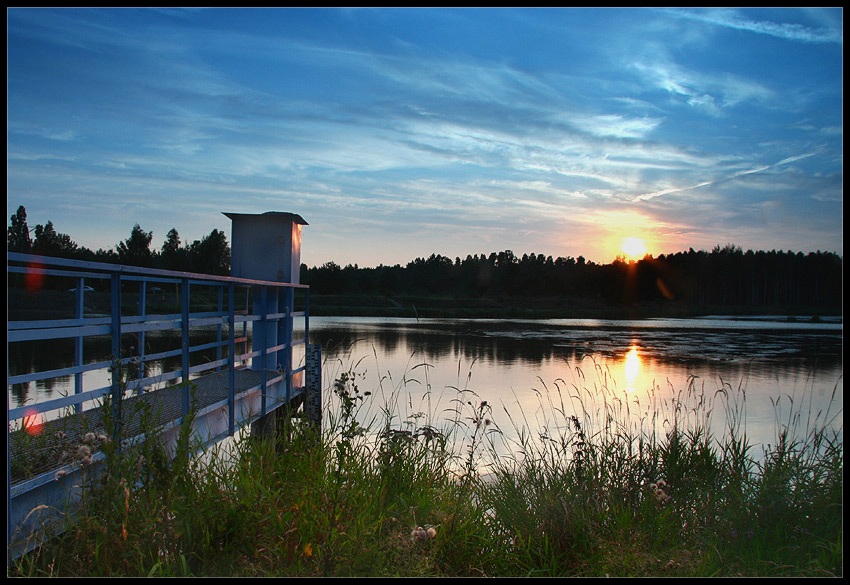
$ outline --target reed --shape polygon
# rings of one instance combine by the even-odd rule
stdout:
[[[679,389],[670,384],[652,389],[641,401],[618,390],[609,372],[575,366],[575,380],[539,381],[540,408],[532,413],[490,403],[482,391],[473,392],[459,366],[457,385],[433,392],[426,364],[413,364],[396,380],[388,374],[367,388],[362,361],[326,363],[326,415],[321,434],[294,415],[276,440],[239,436],[196,457],[180,457],[168,465],[153,441],[125,450],[103,446],[110,462],[108,479],[89,485],[85,518],[38,550],[14,563],[12,574],[30,576],[489,576],[843,576],[843,439],[840,412],[809,413],[803,396],[777,406],[777,440],[772,446],[749,443],[744,422],[745,391],[730,385],[709,392],[693,378]],[[181,448],[191,454],[191,436],[185,432]],[[422,402],[414,405],[409,388],[415,387]],[[507,425],[497,426],[494,414],[504,415]]]

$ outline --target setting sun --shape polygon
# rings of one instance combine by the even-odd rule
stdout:
[[[647,249],[642,239],[633,237],[624,239],[621,249],[630,259],[641,259],[646,253]]]

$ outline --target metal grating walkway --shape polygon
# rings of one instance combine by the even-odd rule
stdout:
[[[33,477],[58,469],[73,461],[86,433],[111,437],[111,429],[106,428],[107,421],[103,420],[103,406],[42,423],[37,434],[32,430],[20,429],[10,433],[10,448],[12,460],[12,471],[11,484],[15,485]],[[121,439],[131,439],[142,434],[142,427],[160,428],[169,423],[179,421],[183,415],[184,385],[180,383],[123,399],[121,407]],[[227,401],[229,396],[228,372],[215,372],[190,380],[193,393],[195,411],[201,411],[213,405]],[[262,371],[242,369],[234,371],[235,396],[259,387],[263,384]],[[281,380],[280,371],[266,371],[266,384],[271,386]],[[96,441],[88,444],[93,452],[97,452]],[[295,395],[302,393],[300,388]]]

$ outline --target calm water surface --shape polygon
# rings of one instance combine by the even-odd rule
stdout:
[[[592,414],[588,423],[600,425],[606,412],[619,421],[629,420],[633,430],[663,432],[671,425],[674,397],[689,407],[682,412],[694,419],[711,412],[710,427],[717,436],[726,430],[728,409],[742,416],[741,429],[753,443],[776,444],[777,429],[794,421],[795,432],[806,434],[806,422],[826,422],[840,432],[843,428],[842,325],[840,320],[814,323],[809,320],[789,321],[785,318],[734,319],[719,317],[695,319],[605,320],[483,320],[311,317],[310,340],[323,346],[323,378],[326,401],[333,397],[328,387],[342,372],[355,371],[359,390],[372,392],[362,416],[376,415],[383,422],[382,408],[389,407],[400,426],[416,417],[419,424],[441,425],[453,416],[472,417],[472,408],[486,400],[492,407],[490,431],[497,428],[508,437],[516,437],[517,426],[536,436],[537,432],[558,433],[570,415]],[[10,357],[10,370],[19,373],[37,361],[40,370],[71,365],[74,345],[70,343]],[[73,379],[66,377],[46,385],[9,388],[9,404],[14,407],[73,392]],[[109,386],[109,375],[105,371],[86,373],[85,389]],[[165,344],[161,351],[179,343],[179,337],[157,340],[151,336],[149,343]],[[105,359],[94,351],[86,351],[87,359]],[[304,358],[296,349],[295,363]]]
[[[672,405],[674,397],[687,407],[679,416],[701,421],[710,410],[709,427],[721,437],[729,424],[728,409],[742,419],[740,428],[754,444],[776,444],[777,429],[789,423],[797,433],[806,433],[807,423],[826,422],[840,432],[843,427],[842,326],[840,322],[789,321],[785,318],[736,319],[717,317],[695,319],[605,320],[477,320],[345,318],[315,317],[310,320],[311,340],[323,344],[325,382],[350,368],[362,376],[357,383],[361,391],[370,390],[373,410],[389,403],[401,421],[422,412],[431,421],[453,416],[453,408],[466,403],[465,416],[471,416],[470,405],[486,401],[493,406],[492,419],[505,435],[515,435],[517,425],[535,434],[544,428],[550,435],[566,423],[557,413],[562,404],[566,416],[588,412],[600,427],[606,411],[620,421],[631,420],[632,429],[664,431],[673,419]]]

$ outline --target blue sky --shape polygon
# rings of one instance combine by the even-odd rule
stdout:
[[[302,262],[314,267],[329,261],[366,266],[400,264],[435,253],[453,258],[505,250],[612,262],[625,238],[641,238],[653,256],[732,243],[746,249],[843,252],[843,9],[60,9],[11,8],[7,10],[7,219],[24,204],[30,226],[52,220],[57,230],[90,249],[110,248],[128,237],[135,222],[152,235],[158,249],[172,227],[188,242],[219,228],[230,236],[230,221],[221,212],[287,211],[304,216]]]

